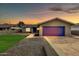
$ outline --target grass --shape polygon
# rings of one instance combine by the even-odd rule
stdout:
[[[9,35],[11,34],[8,34],[4,35],[0,35],[0,53],[4,52],[11,47],[21,40],[26,36],[22,35],[11,35],[13,34]]]

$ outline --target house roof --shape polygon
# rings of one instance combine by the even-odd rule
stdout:
[[[79,28],[79,23],[76,24],[71,27],[75,27],[73,28],[78,27]]]
[[[0,24],[0,28],[4,28],[11,27],[16,27],[18,25],[16,24]],[[39,25],[31,24],[25,24],[24,27],[37,27]]]
[[[0,28],[6,28],[10,27],[9,24],[0,24]]]
[[[67,23],[72,25],[76,25],[73,23],[60,18],[55,18],[50,20],[37,24],[39,25],[47,23],[52,21],[57,20]]]
[[[39,27],[37,25],[27,24],[26,23],[25,27]]]

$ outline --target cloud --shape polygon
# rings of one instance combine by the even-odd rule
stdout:
[[[78,13],[79,11],[79,4],[62,4],[58,6],[57,5],[55,6],[54,4],[54,7],[48,8],[50,11],[57,11],[57,12],[61,11],[67,13]]]
[[[58,7],[54,7],[49,9],[52,11],[63,11],[63,9]]]

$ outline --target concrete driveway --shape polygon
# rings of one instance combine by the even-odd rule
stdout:
[[[54,50],[55,48],[55,51],[59,54],[57,55],[64,56],[79,56],[79,39],[77,38],[78,39],[71,37],[59,37],[55,36],[57,37],[53,36],[48,36],[44,37],[52,47]]]

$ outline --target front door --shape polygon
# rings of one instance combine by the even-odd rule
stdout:
[[[37,28],[35,27],[33,27],[33,33],[36,33],[37,32]]]

